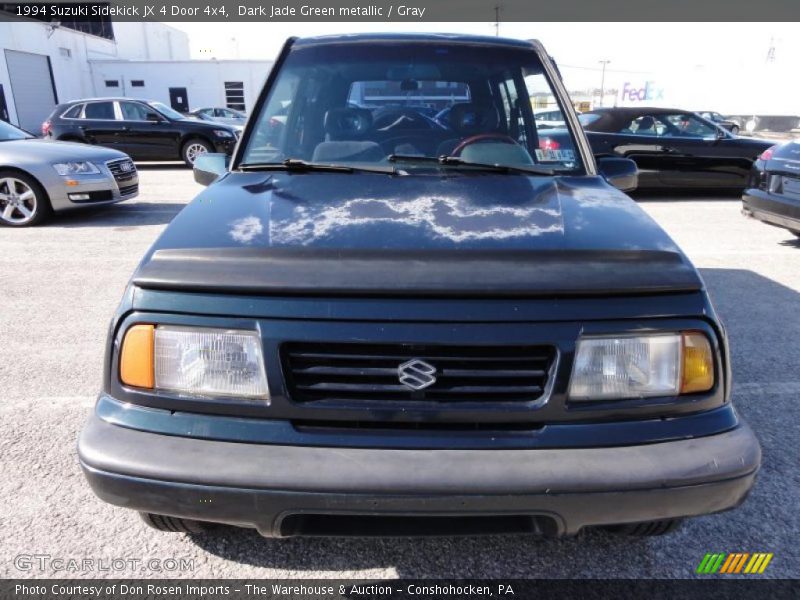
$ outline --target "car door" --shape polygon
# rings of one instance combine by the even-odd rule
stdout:
[[[117,118],[114,101],[97,101],[95,102],[87,102],[77,123],[78,132],[87,142],[111,148],[118,149],[120,145],[120,135],[122,131],[122,124]]]
[[[142,102],[132,101],[118,101],[123,124],[123,131],[121,135],[123,142],[121,149],[135,159],[145,160],[149,159],[156,160],[174,159],[176,155],[176,139],[181,136],[173,124],[156,110]]]
[[[682,112],[658,115],[664,127],[662,142],[665,152],[665,166],[662,170],[660,176],[664,184],[679,187],[712,187],[733,188],[742,186],[753,161],[744,156],[734,137],[716,125],[694,113]]]
[[[631,112],[622,119],[614,121],[614,131],[593,132],[589,131],[588,136],[595,154],[600,155],[609,154],[628,158],[636,162],[639,172],[639,186],[643,188],[662,185],[660,172],[668,167],[665,147],[661,138],[662,130],[652,114],[637,112]]]

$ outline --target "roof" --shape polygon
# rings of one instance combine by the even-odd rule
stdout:
[[[295,41],[294,46],[306,46],[328,44],[353,43],[408,42],[433,43],[461,43],[523,48],[528,48],[541,46],[537,40],[523,40],[489,36],[440,33],[358,33],[356,34],[341,34],[300,38]]]
[[[109,96],[105,97],[92,97],[69,100],[62,103],[62,105],[69,104],[77,104],[89,102],[106,101],[135,101],[147,103],[154,102],[159,102],[156,100],[130,97],[116,96]]]
[[[642,113],[659,114],[692,113],[693,111],[677,108],[669,108],[641,106],[631,107],[625,106],[627,107],[598,108],[588,112],[587,114],[601,114],[603,113],[619,115],[625,115]]]

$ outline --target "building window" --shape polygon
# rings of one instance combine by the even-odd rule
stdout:
[[[70,49],[62,47],[60,47],[59,50],[60,56],[64,58],[71,58],[72,54]]]
[[[119,81],[117,80],[106,80],[105,82],[105,86],[109,88],[115,88],[119,87]]]
[[[246,110],[245,106],[243,82],[224,82],[225,90],[226,107],[237,110],[244,111]]]
[[[145,85],[144,80],[131,80],[131,87],[144,87]]]

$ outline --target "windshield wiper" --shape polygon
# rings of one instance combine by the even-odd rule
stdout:
[[[311,162],[300,159],[289,158],[281,162],[275,163],[244,163],[238,166],[240,169],[246,171],[260,171],[279,170],[300,172],[311,171],[334,172],[344,173],[363,172],[369,172],[391,174],[397,174],[397,169],[392,166],[376,166],[346,165],[328,164]]]
[[[555,170],[550,168],[533,165],[508,165],[483,163],[468,161],[456,156],[449,156],[445,155],[438,157],[419,155],[413,155],[393,154],[386,157],[389,162],[414,162],[437,163],[443,165],[450,165],[472,167],[503,173],[523,173],[552,176],[556,174]]]

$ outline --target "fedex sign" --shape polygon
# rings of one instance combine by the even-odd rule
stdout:
[[[651,81],[647,81],[643,87],[634,87],[630,82],[626,82],[621,93],[621,102],[638,102],[660,100],[664,99],[664,87],[656,87],[655,82]]]

